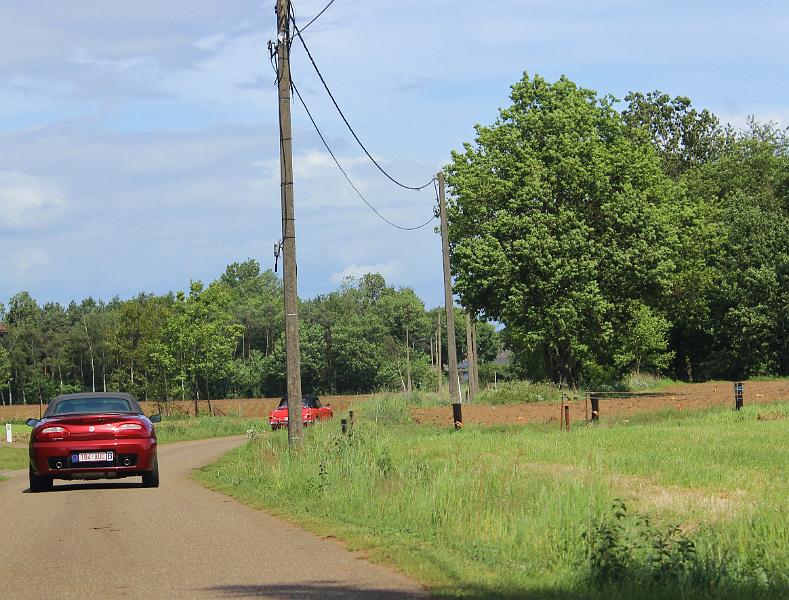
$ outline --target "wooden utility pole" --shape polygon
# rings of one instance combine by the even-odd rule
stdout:
[[[441,324],[440,311],[437,311],[436,349],[437,359],[437,392],[441,395],[443,386],[443,374],[442,353],[441,330]]]
[[[407,325],[405,329],[406,335],[406,356],[407,378],[407,392],[410,394],[412,391],[412,374],[410,356],[410,345],[409,330]]]
[[[277,0],[277,52],[281,162],[282,237],[283,249],[283,269],[288,406],[288,439],[291,450],[300,445],[302,440],[302,415],[297,282],[297,273],[293,184],[291,112],[291,80],[289,60],[290,41],[289,36],[289,18],[290,0]]]
[[[477,339],[477,332],[476,321],[473,319],[471,332],[472,334],[472,344],[473,366],[473,384],[474,396],[476,396],[479,392],[478,354]]]
[[[453,419],[457,430],[462,426],[462,417],[457,364],[457,353],[455,336],[453,295],[452,290],[450,261],[449,256],[448,225],[446,209],[444,172],[438,172],[437,177],[439,188],[439,202],[443,260],[444,288],[447,334],[447,345],[449,368],[449,381],[450,401],[453,406]]]
[[[465,317],[466,332],[467,352],[467,365],[468,387],[467,399],[470,403],[474,398],[475,394],[474,383],[474,358],[473,343],[472,320],[469,312],[466,312]]]

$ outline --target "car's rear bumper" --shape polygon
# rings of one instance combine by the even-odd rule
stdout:
[[[31,468],[35,474],[63,479],[115,478],[133,476],[152,470],[156,456],[156,440],[147,439],[119,439],[107,440],[40,442],[31,444],[29,451]],[[111,462],[95,464],[89,463],[72,463],[71,457],[74,453],[85,452],[105,452],[113,451],[113,458]]]
[[[288,419],[284,420],[270,420],[270,426],[275,429],[283,428],[287,428],[288,424]],[[302,425],[307,426],[315,423],[315,419],[310,418],[308,419],[305,418]]]

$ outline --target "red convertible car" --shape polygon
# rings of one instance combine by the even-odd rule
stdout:
[[[330,405],[323,406],[317,396],[313,394],[305,394],[302,398],[302,418],[304,427],[324,419],[329,419],[333,417],[333,412]],[[269,420],[272,430],[283,428],[287,428],[288,422],[288,398],[284,395],[277,408],[270,413]]]
[[[30,438],[29,451],[30,460],[29,475],[30,492],[50,491],[54,479],[102,479],[141,476],[144,487],[159,487],[156,432],[153,424],[162,420],[158,414],[147,418],[132,395],[121,393],[82,393],[58,396],[50,402],[41,420],[29,419],[26,423],[33,428]]]

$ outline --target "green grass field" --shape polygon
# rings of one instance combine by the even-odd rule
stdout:
[[[286,451],[286,432],[266,433],[196,475],[211,487],[290,519],[318,533],[339,537],[377,560],[393,564],[431,587],[437,597],[500,598],[775,598],[789,594],[789,506],[786,495],[789,458],[789,403],[746,407],[743,411],[715,410],[660,419],[653,416],[604,427],[578,425],[568,434],[537,427],[470,427],[461,432],[409,423],[407,401],[396,396],[376,398],[359,410],[353,436],[341,436],[337,419],[305,431],[305,448],[293,457]]]

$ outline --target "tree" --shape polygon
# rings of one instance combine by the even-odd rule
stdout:
[[[11,368],[11,362],[7,351],[4,347],[0,346],[0,388],[6,385],[7,381],[10,388]],[[6,403],[4,396],[3,397],[2,404]]]
[[[645,94],[638,92],[631,92],[624,98],[628,105],[621,114],[628,126],[637,129],[644,129],[653,141],[661,157],[665,172],[671,177],[676,178],[693,166],[707,162],[717,157],[726,141],[727,133],[721,128],[718,118],[712,113],[705,109],[700,112],[692,108],[690,99],[682,96],[672,98],[664,93],[655,91]]]
[[[580,376],[601,378],[615,372],[610,345],[617,341],[616,330],[627,325],[626,302],[637,299],[659,311],[671,287],[675,241],[666,205],[670,196],[671,184],[662,171],[660,160],[646,135],[634,135],[614,109],[613,99],[579,87],[564,77],[552,84],[542,78],[526,76],[512,87],[512,106],[502,110],[498,120],[491,126],[476,125],[476,144],[464,144],[464,152],[454,152],[447,179],[454,198],[449,201],[450,239],[455,286],[464,304],[476,313],[505,323],[512,343],[521,354],[539,354],[545,371],[556,381],[577,382]]]

